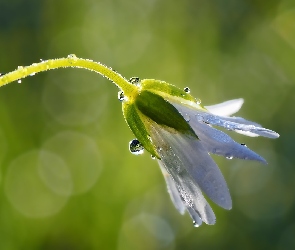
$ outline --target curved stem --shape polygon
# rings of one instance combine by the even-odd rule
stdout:
[[[35,75],[36,73],[53,69],[70,67],[77,68],[83,68],[88,70],[93,71],[107,78],[112,81],[123,91],[125,96],[133,96],[137,91],[137,87],[129,82],[123,77],[121,75],[110,68],[100,63],[87,59],[78,58],[73,53],[66,58],[62,58],[47,60],[43,61],[39,63],[33,63],[32,65],[23,67],[24,66],[19,66],[16,70],[6,74],[0,77],[0,86],[2,86],[25,77]]]

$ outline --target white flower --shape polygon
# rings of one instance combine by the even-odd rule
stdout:
[[[193,220],[195,226],[199,226],[204,222],[208,224],[214,224],[216,219],[212,209],[204,197],[203,192],[214,202],[225,209],[231,209],[232,202],[226,182],[220,170],[211,157],[210,153],[224,156],[229,159],[236,158],[259,161],[266,164],[266,160],[244,145],[236,142],[225,133],[212,126],[216,126],[250,136],[262,136],[270,138],[280,137],[276,132],[263,128],[258,124],[239,117],[229,117],[234,113],[238,111],[243,103],[243,99],[236,99],[212,106],[203,107],[197,103],[193,97],[171,85],[163,82],[152,80],[143,80],[140,90],[133,100],[123,103],[124,115],[129,126],[143,146],[153,155],[157,157],[160,167],[165,178],[170,196],[175,206],[182,215],[187,210]]]

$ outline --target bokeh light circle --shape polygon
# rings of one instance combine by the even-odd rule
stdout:
[[[73,194],[80,194],[88,191],[96,182],[102,169],[102,165],[100,153],[98,148],[94,140],[90,137],[84,134],[76,132],[70,131],[64,131],[50,138],[43,144],[43,148],[60,156],[66,163],[69,168],[73,185]],[[56,187],[52,187],[53,189]]]
[[[42,150],[32,150],[21,155],[14,159],[10,164],[5,177],[5,192],[10,202],[19,212],[28,217],[39,218],[46,217],[55,214],[66,204],[70,192],[59,195],[47,186],[43,181],[39,174],[39,169],[42,169],[42,165],[54,165],[54,169],[61,169],[64,176],[68,175],[69,173],[65,164],[56,154]],[[60,185],[62,180],[53,178],[51,180],[55,179],[55,184]]]

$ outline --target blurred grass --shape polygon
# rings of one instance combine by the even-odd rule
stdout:
[[[189,217],[179,215],[169,199],[163,179],[155,161],[151,160],[149,155],[135,156],[128,153],[128,143],[133,137],[122,117],[120,103],[117,99],[117,89],[105,79],[85,71],[68,69],[45,73],[23,80],[21,84],[13,83],[0,89],[0,161],[1,165],[0,184],[0,249],[255,249],[295,249],[294,176],[294,157],[295,47],[295,3],[291,0],[231,0],[195,1],[189,0],[174,2],[166,0],[113,1],[87,0],[83,1],[1,0],[0,5],[0,72],[4,73],[39,60],[65,56],[71,53],[105,63],[118,71],[127,78],[134,76],[164,80],[180,87],[190,87],[191,93],[202,100],[203,104],[208,105],[243,96],[245,104],[239,115],[259,123],[280,133],[281,137],[276,141],[259,138],[247,138],[237,135],[235,139],[246,144],[267,159],[270,165],[264,166],[251,162],[215,158],[225,176],[233,197],[233,210],[225,211],[212,204],[218,220],[215,226],[203,226],[198,229],[193,228]],[[73,145],[68,145],[63,140],[52,143],[53,139],[69,133],[73,134],[91,148],[86,162],[80,153],[83,148],[78,140],[68,139]],[[85,187],[83,192],[58,192],[72,186]],[[45,153],[49,160],[40,165],[36,152]],[[56,209],[44,217],[44,202]],[[51,200],[41,192],[50,193]],[[92,157],[100,160],[88,161]],[[56,166],[62,166],[60,172]]]

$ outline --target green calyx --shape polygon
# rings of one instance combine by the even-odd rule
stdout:
[[[195,100],[192,96],[180,89],[172,85],[166,83],[162,81],[146,79],[141,81],[141,83],[138,87],[138,92],[131,98],[123,102],[123,113],[127,123],[134,134],[148,152],[160,159],[159,155],[158,155],[156,146],[152,141],[149,134],[149,129],[154,122],[176,133],[178,132],[198,138],[188,123],[173,105],[166,100],[166,98],[183,100],[186,102]]]

